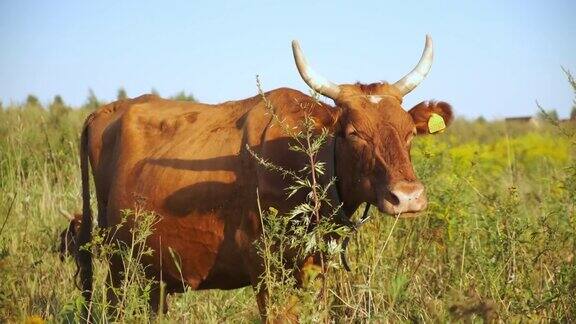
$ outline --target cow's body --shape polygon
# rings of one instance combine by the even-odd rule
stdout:
[[[90,160],[95,178],[99,209],[99,224],[109,227],[119,223],[124,210],[142,210],[151,211],[161,216],[147,244],[156,252],[145,261],[158,276],[161,268],[163,279],[169,283],[168,291],[182,288],[181,277],[192,289],[215,288],[228,289],[246,286],[258,279],[259,270],[253,243],[261,232],[257,203],[257,186],[262,204],[286,210],[291,207],[282,191],[287,185],[279,176],[262,169],[246,148],[246,144],[256,153],[285,166],[294,167],[298,159],[285,160],[282,156],[294,155],[287,147],[287,135],[283,134],[279,126],[271,123],[271,115],[261,96],[216,106],[166,100],[151,96],[143,96],[132,100],[119,101],[103,107],[92,116],[86,125]],[[324,123],[331,120],[327,108],[313,110],[308,108],[323,106],[297,90],[279,89],[264,95],[274,107],[282,107],[277,112],[279,117],[288,121],[300,119],[306,107],[316,115],[324,110]],[[120,230],[116,238],[126,242],[130,239],[129,233]],[[178,256],[182,275],[178,269],[169,248]]]
[[[279,174],[263,168],[249,151],[285,169],[301,170],[310,162],[305,155],[290,150],[290,137],[284,129],[299,126],[307,115],[314,120],[316,131],[327,130],[330,136],[315,158],[325,164],[325,173],[316,180],[325,185],[336,176],[337,186],[331,186],[327,196],[333,207],[342,204],[344,217],[350,217],[362,202],[377,205],[380,211],[395,215],[423,210],[427,203],[424,187],[417,179],[410,160],[411,141],[415,135],[436,132],[452,120],[451,108],[447,103],[423,102],[406,112],[401,106],[402,98],[424,78],[432,64],[431,40],[427,37],[426,46],[420,61],[414,70],[394,84],[381,83],[336,85],[318,76],[307,66],[297,42],[292,45],[297,66],[302,77],[313,89],[334,100],[336,106],[330,106],[298,91],[284,88],[243,100],[214,105],[166,100],[151,95],[112,103],[91,114],[84,125],[81,154],[84,210],[78,242],[81,246],[91,240],[91,219],[88,164],[92,166],[98,202],[98,225],[109,228],[121,223],[123,210],[154,212],[159,219],[146,243],[154,252],[142,260],[150,277],[166,281],[168,293],[182,290],[182,282],[194,289],[231,289],[248,285],[259,286],[258,299],[261,313],[265,314],[266,291],[258,284],[262,271],[262,260],[254,243],[262,236],[258,200],[263,210],[274,206],[281,214],[306,200],[307,192],[301,192],[287,199],[285,188],[291,184]],[[92,269],[90,252],[82,249],[77,255],[85,298],[90,299]],[[135,217],[128,217],[128,221],[113,237],[114,242],[130,243]],[[122,262],[113,256],[110,261],[112,285],[119,287]],[[324,204],[320,215],[331,215],[332,208]],[[429,127],[429,121],[440,122],[441,126]],[[158,297],[153,296],[152,307],[157,307]]]

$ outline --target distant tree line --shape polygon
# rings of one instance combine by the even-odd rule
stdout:
[[[79,108],[90,110],[95,110],[106,103],[106,102],[98,98],[92,89],[89,89],[87,97],[84,103]],[[59,95],[55,95],[51,103],[48,104],[47,108],[52,112],[59,114],[63,113],[72,108],[64,102],[63,98]],[[192,93],[188,93],[183,90],[173,95],[168,97],[168,99],[183,101],[197,102],[197,100]],[[559,117],[556,110],[547,110],[541,109],[537,114],[538,118],[558,121]],[[32,108],[44,108],[37,96],[29,94],[26,99],[25,105]],[[569,70],[563,69],[574,92],[576,95],[576,81]],[[122,86],[117,91],[116,100],[124,100],[129,98],[126,90]],[[574,98],[570,114],[570,120],[576,120],[576,100]],[[160,96],[159,92],[153,87],[149,93]],[[485,121],[484,117],[479,117],[477,121],[481,123]],[[0,110],[4,109],[3,103],[0,100]]]
[[[37,108],[41,109],[46,108],[52,112],[58,114],[64,113],[73,108],[65,103],[61,95],[55,95],[51,102],[47,106],[43,106],[38,97],[32,94],[30,94],[26,97],[25,106],[32,108]],[[93,90],[89,89],[85,102],[79,107],[82,109],[95,110],[108,102],[98,98]],[[197,102],[197,101],[193,94],[181,91],[173,95],[168,97],[168,99],[183,101]],[[129,99],[128,92],[122,87],[117,90],[116,100],[122,100]],[[155,89],[153,87],[149,93],[160,96],[159,92]],[[0,100],[0,110],[5,108]]]

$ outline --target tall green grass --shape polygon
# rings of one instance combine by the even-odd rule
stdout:
[[[474,122],[459,119],[445,134],[417,138],[413,150],[413,160],[418,174],[428,190],[429,208],[419,218],[402,220],[377,214],[353,237],[348,253],[353,272],[334,269],[326,278],[326,307],[316,320],[345,322],[368,321],[414,321],[441,322],[458,320],[545,321],[576,321],[576,211],[576,167],[574,147],[573,126],[564,124],[565,133],[550,125],[537,128],[524,124],[508,125],[501,122]],[[80,181],[77,149],[80,128],[88,110],[55,109],[45,110],[35,105],[4,107],[0,115],[0,321],[19,322],[34,316],[55,322],[79,320],[82,298],[73,281],[76,266],[71,258],[61,263],[56,252],[60,232],[68,225],[60,211],[76,212],[81,210]],[[191,291],[169,298],[170,312],[157,318],[148,316],[145,283],[127,298],[122,317],[111,317],[103,310],[106,273],[106,265],[98,260],[96,267],[95,293],[101,321],[220,322],[255,322],[260,320],[252,288],[229,291]],[[319,303],[314,298],[303,298],[301,303]]]

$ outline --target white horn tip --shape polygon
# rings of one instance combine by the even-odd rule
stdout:
[[[297,49],[297,48],[299,49],[300,48],[298,40],[292,40],[291,44],[293,49]]]
[[[430,35],[426,33],[425,45],[423,50],[422,55],[418,63],[414,69],[401,79],[394,84],[401,92],[405,95],[413,90],[427,75],[430,71],[434,55],[433,52],[432,39]]]
[[[426,34],[426,37],[425,42],[426,46],[432,46],[432,38],[430,34]]]

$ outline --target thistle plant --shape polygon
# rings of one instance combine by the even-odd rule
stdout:
[[[257,86],[275,126],[279,126],[290,140],[289,150],[306,158],[306,164],[299,170],[288,169],[266,160],[246,146],[248,150],[260,165],[269,170],[281,174],[286,180],[285,194],[287,199],[303,191],[306,198],[285,214],[281,214],[274,208],[265,211],[260,210],[262,230],[262,237],[258,244],[259,252],[264,261],[265,270],[260,283],[268,292],[268,315],[273,317],[298,311],[300,321],[317,321],[328,318],[330,302],[326,289],[326,282],[330,271],[341,267],[335,257],[342,251],[336,238],[348,234],[348,229],[337,224],[334,220],[341,207],[328,199],[328,193],[331,187],[335,185],[336,178],[331,177],[328,183],[321,183],[318,179],[326,174],[326,163],[318,160],[318,152],[331,136],[327,129],[318,129],[312,116],[308,114],[294,127],[290,127],[280,117],[262,90],[261,83],[257,77]],[[299,269],[300,265],[310,256],[318,256],[320,265]],[[300,275],[303,289],[297,288],[297,275]],[[332,210],[328,215],[321,213],[326,210]]]

